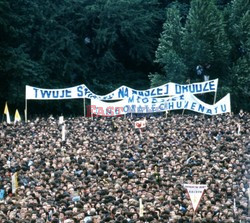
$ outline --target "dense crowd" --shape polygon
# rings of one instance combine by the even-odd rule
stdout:
[[[153,222],[248,222],[249,201],[250,167],[249,157],[250,145],[250,114],[242,112],[236,115],[229,114],[210,117],[201,115],[172,115],[147,118],[147,127],[141,130],[134,128],[134,122],[137,118],[124,117],[112,118],[69,118],[65,120],[66,130],[66,140],[62,142],[61,131],[62,127],[54,117],[38,119],[26,123],[18,123],[14,125],[0,124],[0,187],[2,195],[0,203],[0,222],[7,223],[29,222],[94,223],[105,222],[120,223]],[[186,190],[184,184],[206,184],[207,188],[195,214]],[[11,175],[18,172],[18,186],[16,193],[12,193]],[[143,210],[139,208],[140,198],[143,205]]]

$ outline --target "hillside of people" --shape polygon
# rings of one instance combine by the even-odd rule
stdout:
[[[42,118],[37,118],[26,123],[6,124],[5,122],[0,124],[0,222],[6,223],[31,222],[43,223],[47,222],[56,223],[97,223],[108,222],[112,223],[207,222],[249,222],[249,206],[250,164],[249,160],[250,150],[250,114],[242,112],[238,114],[228,114],[213,116],[186,114],[170,114],[158,117],[147,117],[146,127],[141,129],[135,128],[134,122],[141,119],[134,117],[88,117],[68,118],[64,120],[66,128],[65,141],[62,140],[62,126],[56,117]],[[195,213],[186,190],[182,184],[205,184],[207,187]],[[17,184],[13,185],[13,174],[17,176]],[[13,194],[13,186],[17,190]]]

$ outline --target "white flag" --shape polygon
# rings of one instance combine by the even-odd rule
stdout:
[[[63,124],[64,122],[64,116],[60,116],[59,119],[59,125]]]
[[[202,185],[188,184],[184,184],[184,186],[187,190],[192,203],[192,205],[195,212],[198,206],[202,196],[205,189],[207,189],[207,185]]]

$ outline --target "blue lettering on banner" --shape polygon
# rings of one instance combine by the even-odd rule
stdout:
[[[78,97],[82,97],[83,95],[83,86],[78,86],[77,89],[77,95]]]
[[[64,95],[68,98],[71,98],[71,90],[66,90],[66,95]]]
[[[160,110],[165,110],[165,108],[164,104],[160,104],[159,107]]]
[[[189,85],[189,90],[192,94],[193,93],[195,92],[195,87],[192,83],[192,85]]]
[[[184,107],[185,110],[188,106],[189,102],[187,100]]]
[[[222,112],[226,112],[226,104],[222,105],[221,104],[221,108]]]
[[[134,103],[134,96],[130,97],[128,99],[128,103]]]
[[[188,92],[189,86],[188,85],[184,85],[183,87],[182,85],[182,93]]]
[[[217,114],[218,113],[217,109],[218,111],[218,107],[213,108],[215,109],[215,113]]]
[[[166,88],[164,94],[164,95],[168,95],[169,89],[169,85],[167,83],[165,86]]]
[[[152,98],[152,103],[157,103],[157,99],[156,98]]]
[[[128,88],[126,87],[127,88],[121,87],[118,92],[118,98],[123,98],[128,97]]]
[[[137,91],[136,90],[132,90],[132,94],[136,94],[137,96]]]
[[[145,107],[146,113],[151,113],[152,111],[148,106],[147,104]]]
[[[57,90],[58,91],[53,91],[52,94],[53,98],[58,98],[59,96],[59,91]]]
[[[162,95],[162,88],[157,88],[157,94],[158,96]]]
[[[195,102],[193,102],[191,106],[191,110],[194,110],[197,103]]]
[[[40,90],[42,98],[46,98],[44,97],[50,98],[51,94],[51,91],[44,90]]]
[[[123,111],[126,113],[129,113],[130,109],[131,108],[127,105],[123,107]]]
[[[179,96],[180,101],[181,100],[184,100],[184,98],[185,100],[184,95],[183,95]]]
[[[208,84],[209,83],[205,83],[203,91],[205,92],[209,91]]]
[[[210,90],[215,91],[215,86],[214,81],[210,81],[212,82],[209,82],[209,86]]]
[[[200,104],[198,108],[198,112],[200,112],[204,113],[205,107],[204,106]]]
[[[87,88],[84,89],[85,93],[85,96],[87,96],[87,94],[91,93],[89,89]]]
[[[177,108],[181,109],[182,107],[182,102],[180,101],[178,102],[177,100]]]
[[[130,113],[136,113],[136,105],[131,105],[130,108]]]
[[[157,111],[156,110],[156,108],[154,104],[153,103],[152,107],[151,107],[153,112]]]
[[[138,95],[137,99],[137,103],[140,103],[141,96],[140,98]]]
[[[196,87],[196,93],[202,92],[202,84],[197,84]]]
[[[152,89],[151,94],[151,96],[156,96],[155,89]]]
[[[65,97],[64,94],[65,91],[63,89],[60,96],[60,98],[64,98]]]
[[[145,93],[145,96],[150,96],[150,91],[148,89]]]
[[[137,93],[141,96],[145,96],[144,95],[142,91],[140,91]]]
[[[207,109],[206,113],[212,115],[212,110],[211,109]]]
[[[143,107],[139,105],[137,109],[138,114],[139,113],[143,113]]]
[[[175,94],[181,94],[181,86],[177,84],[175,84]]]
[[[147,98],[143,98],[142,101],[144,103],[148,103],[149,99]]]
[[[33,88],[35,91],[35,98],[37,98],[37,94],[38,90],[37,88]]]
[[[174,109],[174,102],[170,102],[169,104],[168,102],[168,106],[169,110]]]

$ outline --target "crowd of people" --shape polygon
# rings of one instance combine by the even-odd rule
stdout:
[[[12,125],[0,123],[0,188],[1,192],[0,211],[0,222],[6,223],[31,222],[42,223],[46,222],[57,223],[97,223],[108,222],[112,223],[183,222],[249,222],[248,214],[249,208],[250,164],[249,160],[250,144],[250,114],[242,112],[236,115],[230,114],[214,116],[169,114],[165,116],[147,118],[147,126],[142,129],[135,128],[134,123],[139,118],[131,117],[96,117],[92,119],[87,117],[69,118],[65,119],[66,133],[65,141],[62,140],[61,130],[62,126],[56,118],[39,118],[23,123]],[[196,211],[194,211],[187,192],[182,184],[206,184],[207,187]],[[13,193],[12,175],[17,172],[18,186]]]

